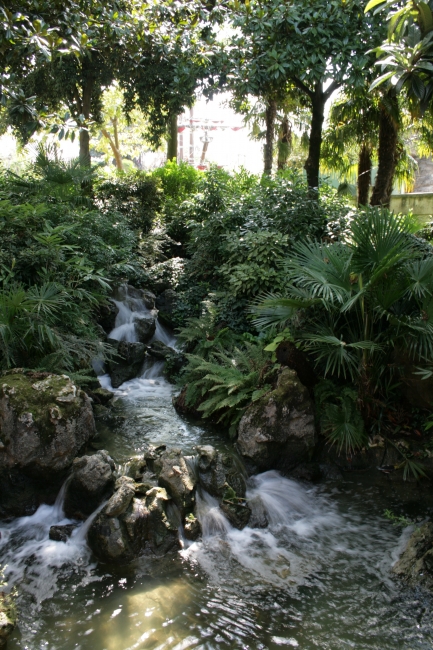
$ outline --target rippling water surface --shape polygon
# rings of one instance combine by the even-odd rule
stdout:
[[[431,650],[433,643],[432,601],[426,594],[405,588],[391,579],[390,569],[411,531],[397,528],[383,518],[383,510],[402,506],[392,488],[376,487],[359,476],[338,485],[324,484],[316,488],[283,478],[277,472],[268,472],[249,480],[248,497],[261,499],[270,523],[269,528],[234,530],[220,514],[211,497],[203,493],[198,499],[204,538],[164,558],[142,557],[132,566],[121,569],[96,564],[85,543],[86,523],[77,529],[67,544],[48,540],[49,525],[64,522],[61,494],[54,506],[42,506],[33,516],[0,524],[0,563],[8,565],[6,572],[10,583],[18,586],[19,627],[9,642],[9,650],[167,650],[232,648],[249,649],[299,648],[305,650],[387,649]],[[171,405],[172,388],[159,374],[158,366],[144,371],[143,377],[124,384],[116,393],[114,408],[99,421],[98,447],[108,449],[119,465],[149,442],[168,443],[191,453],[197,443],[209,443],[225,448],[228,441],[216,431],[183,421]]]

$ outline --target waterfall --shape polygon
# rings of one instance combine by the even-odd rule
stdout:
[[[52,597],[57,589],[57,583],[62,577],[62,572],[72,565],[88,577],[96,565],[90,562],[91,555],[86,542],[86,534],[91,522],[98,511],[94,512],[84,523],[65,518],[63,506],[67,480],[62,487],[54,504],[50,506],[45,504],[41,505],[33,515],[18,518],[10,522],[0,522],[0,562],[5,568],[5,576],[10,588],[19,583],[21,589],[31,594],[37,603]],[[60,542],[49,539],[50,526],[76,523],[77,527],[67,542]]]
[[[143,318],[154,318],[156,321],[156,330],[154,335],[150,342],[156,341],[160,341],[166,345],[175,349],[176,343],[176,339],[163,325],[159,323],[157,318],[158,310],[147,308],[143,300],[129,296],[127,286],[122,288],[125,295],[123,301],[111,299],[118,309],[118,313],[116,317],[114,328],[110,333],[108,337],[120,341],[137,342],[138,340],[135,328],[136,321]]]

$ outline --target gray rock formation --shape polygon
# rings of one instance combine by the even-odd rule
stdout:
[[[230,487],[234,492],[233,496],[242,498],[245,496],[246,484],[243,468],[232,455],[219,453],[213,446],[206,445],[196,447],[198,458],[198,482],[207,492],[218,499],[222,499],[226,494]]]
[[[54,541],[66,542],[71,536],[75,528],[77,528],[78,524],[66,524],[64,525],[54,525],[50,527],[49,534],[49,538]]]
[[[144,289],[139,289],[127,284],[123,284],[117,287],[116,287],[113,293],[113,297],[115,300],[125,302],[132,311],[141,311],[143,303],[147,309],[151,310],[155,308],[155,296],[151,291]]]
[[[160,322],[171,328],[177,327],[173,318],[177,303],[178,298],[176,293],[172,288],[168,288],[156,298],[155,305],[158,310],[158,318]]]
[[[87,537],[89,545],[96,557],[102,562],[124,564],[147,552],[160,555],[178,547],[178,536],[176,523],[171,520],[167,505],[170,499],[164,488],[157,487],[149,489],[144,496],[139,494],[131,499],[125,509],[118,514],[109,514],[119,511],[112,507],[117,492],[98,514],[90,526]],[[125,490],[125,484],[121,484],[118,491]],[[126,499],[122,498],[123,508],[126,504]]]
[[[148,343],[155,333],[156,327],[156,319],[150,316],[148,317],[135,318],[134,323],[134,327],[137,338],[140,343]]]
[[[195,491],[196,479],[191,468],[189,467],[185,458],[182,454],[180,449],[168,449],[161,454],[153,463],[153,468],[158,478],[158,484],[166,489],[183,516],[187,513],[192,512],[195,504]]]
[[[314,417],[314,407],[307,388],[299,381],[295,371],[284,368],[279,375],[277,387],[249,406],[241,420],[239,426],[237,446],[250,469],[261,471],[272,469],[288,470],[308,459],[314,448],[316,441]]]
[[[420,585],[433,590],[433,522],[429,521],[414,531],[409,539],[406,547],[399,559],[393,567],[393,573],[407,582],[412,586]]]
[[[40,502],[51,499],[58,491],[73,460],[96,431],[90,398],[65,375],[12,371],[0,377],[0,512],[4,514],[21,515],[28,514],[36,509]]]
[[[78,519],[85,519],[107,498],[113,493],[115,482],[115,465],[113,461],[106,451],[101,450],[91,456],[85,456],[75,459],[73,463],[73,471],[71,479],[66,488],[64,504],[64,510],[67,517]]]
[[[110,339],[108,340],[116,349],[116,357],[108,363],[108,371],[110,375],[113,388],[118,388],[123,383],[138,376],[142,369],[146,354],[146,346],[142,343],[129,342],[123,341],[121,342]]]

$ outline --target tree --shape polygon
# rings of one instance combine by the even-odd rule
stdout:
[[[148,113],[148,136],[156,146],[165,135],[170,115],[182,112],[184,103],[192,103],[197,81],[197,61],[190,64],[191,56],[204,49],[201,39],[205,22],[212,12],[196,2],[178,4],[169,0],[159,4],[149,4],[141,0],[111,0],[107,2],[80,3],[73,0],[59,2],[27,0],[35,19],[54,26],[57,40],[71,42],[71,47],[60,56],[50,60],[29,59],[29,66],[21,70],[14,60],[13,87],[34,100],[34,108],[37,113],[52,114],[66,106],[79,131],[81,161],[87,165],[90,160],[90,129],[102,122],[102,93],[116,79],[125,92],[126,109],[128,113],[138,104]],[[10,116],[14,127],[25,141],[31,134],[31,129],[23,127],[24,122],[19,112]],[[32,120],[33,131],[40,127],[40,121]],[[58,126],[59,137],[63,137],[65,130]],[[20,9],[17,1],[15,9]]]
[[[380,10],[386,7],[389,11],[389,19],[388,37],[374,50],[378,58],[377,64],[382,68],[382,74],[371,84],[371,90],[381,85],[387,89],[381,109],[379,143],[379,166],[376,182],[371,201],[372,205],[389,205],[390,196],[397,159],[397,146],[399,125],[398,96],[403,90],[409,107],[414,116],[421,116],[432,105],[433,89],[433,14],[429,4],[410,0],[403,5],[393,0],[371,0],[367,5],[366,12],[376,9],[375,14],[379,14]]]
[[[365,53],[380,42],[383,35],[379,20],[371,16],[365,20],[363,0],[349,0],[344,3],[337,0],[303,0],[299,2],[281,3],[277,0],[270,0],[265,4],[257,0],[238,6],[232,23],[238,31],[232,38],[230,56],[233,60],[230,85],[238,96],[252,95],[266,99],[270,111],[269,125],[272,119],[272,103],[296,89],[303,101],[311,109],[311,125],[308,157],[305,166],[309,188],[318,188],[321,144],[326,102],[337,88],[348,86],[355,87],[364,85],[365,71],[373,57]]]
[[[370,191],[372,167],[372,159],[378,143],[378,133],[380,117],[380,99],[377,93],[375,95],[368,92],[368,87],[364,86],[363,88],[343,95],[332,105],[329,116],[329,122],[324,141],[324,159],[327,167],[347,175],[353,166],[357,165],[357,189],[358,205],[363,206],[368,204]],[[352,150],[355,155],[356,162],[351,155]]]
[[[119,171],[123,171],[123,159],[128,158],[134,158],[146,142],[144,135],[148,126],[146,118],[139,109],[134,109],[127,119],[123,109],[124,95],[116,83],[104,91],[102,98],[103,105],[102,110],[102,123],[99,133],[92,138],[91,145],[95,150],[104,154],[109,160],[114,158],[116,166]]]

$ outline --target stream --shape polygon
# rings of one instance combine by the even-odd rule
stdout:
[[[390,570],[413,529],[393,526],[383,515],[385,508],[398,511],[404,506],[397,491],[355,474],[339,483],[327,482],[314,486],[285,478],[272,470],[248,479],[247,499],[261,499],[270,526],[263,529],[234,529],[218,508],[216,500],[205,493],[197,497],[197,510],[203,531],[202,539],[162,558],[145,556],[127,567],[113,568],[97,563],[86,545],[86,533],[92,518],[79,525],[66,543],[51,541],[48,537],[50,525],[69,522],[62,511],[63,489],[52,506],[42,504],[34,515],[0,523],[0,563],[7,565],[5,572],[9,585],[18,587],[18,627],[8,642],[9,650],[169,650],[233,648],[250,649],[299,648],[303,650],[378,649],[432,650],[433,642],[433,610],[431,597],[421,591],[409,589],[391,578]],[[141,377],[125,383],[115,391],[113,408],[98,420],[98,435],[93,447],[107,450],[119,466],[149,443],[181,447],[185,453],[193,453],[196,444],[211,444],[225,451],[231,447],[222,430],[183,420],[172,407],[173,386],[162,377],[162,363],[144,367]],[[111,336],[123,340],[134,340],[134,319],[148,312],[143,304],[117,303],[120,310]],[[172,346],[176,343],[159,323],[154,337]],[[101,385],[111,389],[109,376],[100,376]],[[418,503],[416,515],[425,516],[428,507],[420,511]]]

